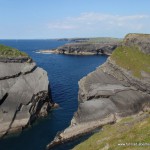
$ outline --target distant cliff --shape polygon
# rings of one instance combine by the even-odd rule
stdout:
[[[38,52],[45,53],[50,53],[61,54],[78,55],[93,55],[104,54],[108,55],[112,54],[113,50],[120,44],[121,39],[107,38],[96,38],[94,39],[83,39],[78,40],[80,39],[76,40],[74,38],[73,42],[74,41],[73,43],[69,43],[57,48],[58,49],[48,50],[41,50]]]
[[[16,49],[2,45],[0,45],[0,137],[3,137],[11,133],[15,132],[20,131],[28,126],[30,126],[35,119],[39,117],[47,115],[48,112],[53,105],[54,105],[51,98],[51,95],[49,87],[49,83],[48,79],[47,72],[45,71],[41,68],[37,67],[35,62],[26,54]]]
[[[79,92],[78,96],[79,104],[77,112],[75,113],[70,126],[66,129],[62,133],[58,135],[52,143],[48,145],[48,148],[62,142],[70,140],[88,132],[98,127],[100,127],[106,124],[111,124],[116,122],[120,118],[139,113],[140,111],[144,112],[150,109],[150,55],[149,48],[150,40],[148,40],[150,35],[136,34],[128,34],[125,38],[121,46],[118,47],[103,65],[79,81]]]

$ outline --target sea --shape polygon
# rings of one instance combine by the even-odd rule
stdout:
[[[37,53],[38,50],[49,49],[53,49],[63,45],[67,43],[67,41],[63,41],[44,39],[46,40],[0,40],[0,44],[2,44],[16,48],[27,53],[36,62],[39,67],[41,67],[47,71],[50,83],[53,100],[61,106],[57,109],[52,110],[47,117],[42,119],[37,120],[30,128],[24,130],[22,133],[14,135],[4,139],[0,140],[0,150],[45,150],[47,144],[52,141],[57,133],[63,130],[70,125],[71,120],[75,111],[77,111],[78,103],[78,81],[89,73],[93,71],[99,66],[103,64],[106,61],[107,57],[106,55],[81,56],[72,55],[54,54],[45,54]],[[89,137],[80,138],[71,142],[65,143],[59,146],[57,146],[52,150],[67,150],[71,149],[82,141]]]

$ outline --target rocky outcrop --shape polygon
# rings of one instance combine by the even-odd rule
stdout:
[[[24,128],[32,124],[32,123],[36,118],[47,115],[48,112],[53,105],[52,99],[51,99],[49,91],[50,91],[49,87],[49,83],[47,73],[41,68],[37,67],[35,62],[31,61],[33,60],[29,58],[0,58],[0,136],[1,138],[11,133],[13,133],[17,131],[21,131]]]
[[[115,48],[120,44],[116,42],[111,43],[113,42],[108,42],[106,43],[72,43],[66,44],[63,46],[56,48],[58,49],[50,50],[42,50],[38,52],[45,53],[49,53],[62,54],[79,55],[94,55],[103,54],[110,55]]]
[[[130,34],[126,35],[126,36],[124,40],[124,44],[128,46],[135,46],[139,47],[142,52],[148,54],[150,54],[150,34]]]
[[[92,130],[105,124],[111,123],[115,123],[119,118],[139,113],[141,111],[146,111],[150,109],[150,74],[147,74],[147,76],[142,76],[142,78],[138,78],[132,75],[132,72],[125,69],[121,67],[110,57],[109,57],[106,63],[105,63],[94,71],[83,78],[79,82],[79,91],[78,96],[79,104],[78,109],[73,118],[71,122],[71,125],[55,138],[53,142],[51,142],[46,148],[51,148],[56,144],[64,142],[82,135]],[[134,44],[126,39],[131,36],[129,34],[125,39],[123,44],[129,46]],[[146,51],[143,49],[140,50],[147,53],[149,51]],[[140,48],[143,46],[141,43]]]

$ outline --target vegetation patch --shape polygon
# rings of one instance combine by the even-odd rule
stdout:
[[[0,45],[0,57],[16,58],[17,57],[28,57],[28,55],[26,53],[22,52],[17,49],[7,46],[3,45]]]
[[[150,144],[150,119],[148,115],[145,119],[143,117],[141,120],[141,116],[138,118],[130,118],[124,119],[121,121],[113,125],[107,125],[99,132],[90,137],[89,139],[80,144],[76,146],[73,150],[148,150],[150,149],[150,145],[148,147],[148,143]]]
[[[123,68],[127,69],[128,71],[132,71],[131,72],[135,77],[142,78],[141,73],[143,70],[146,73],[150,74],[150,55],[142,53],[139,49],[138,47],[134,46],[130,47],[126,46],[121,46],[117,48],[116,49],[113,53],[111,57],[116,63],[118,65]]]
[[[93,43],[109,43],[118,42],[122,42],[122,39],[117,38],[105,37],[99,37],[95,38],[89,38],[89,41],[86,42]]]
[[[90,44],[94,44],[107,43],[118,43],[122,42],[122,39],[117,38],[105,37],[98,37],[94,38],[89,38],[84,40],[80,40],[78,41],[79,43]]]

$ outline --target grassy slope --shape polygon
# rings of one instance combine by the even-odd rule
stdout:
[[[78,42],[77,43],[92,44],[107,43],[111,43],[122,42],[123,40],[118,38],[104,37],[97,37],[93,38],[74,38],[70,39],[71,43],[72,43],[76,42],[74,43]]]
[[[141,71],[143,71],[150,74],[150,55],[147,55],[143,53],[136,47],[135,46],[131,47],[123,46],[121,46],[117,48],[113,53],[111,57],[114,61],[115,59],[116,64],[117,64],[122,67],[132,72],[132,74],[136,77],[141,78]]]
[[[106,125],[103,129],[103,130],[95,134],[89,138],[89,139],[75,147],[74,150],[143,150],[149,150],[150,146],[120,146],[117,144],[126,143],[150,143],[150,117],[143,120],[135,121],[139,118],[135,118],[137,119],[130,117],[126,118],[125,118],[121,121],[113,125]],[[133,75],[139,78],[141,77],[141,70],[146,71],[144,72],[150,73],[150,55],[147,55],[139,51],[138,47],[133,47],[119,46],[113,53],[111,57],[118,65],[132,72]]]
[[[95,134],[89,138],[89,139],[82,143],[76,146],[73,150],[149,150],[150,148],[150,146],[133,146],[129,145],[123,146],[118,145],[118,144],[127,143],[150,143],[150,119],[148,116],[147,118],[142,120],[137,118],[127,117],[129,118],[125,118],[121,121],[113,125],[106,125],[103,129],[103,130]]]
[[[0,57],[12,57],[10,58],[17,57],[28,57],[28,55],[27,54],[16,49],[8,46],[2,45],[0,45]]]
[[[118,38],[104,37],[98,37],[100,38],[96,37],[98,38],[90,38],[88,42],[95,43],[99,43],[112,42],[120,42],[123,40]]]

